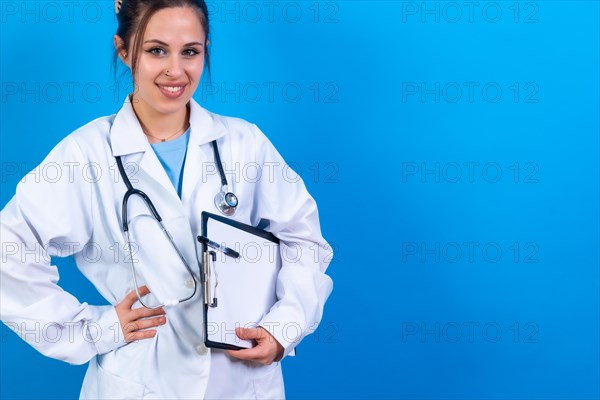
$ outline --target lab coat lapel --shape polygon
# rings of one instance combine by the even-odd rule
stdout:
[[[174,203],[180,203],[177,193],[154,151],[148,141],[140,125],[128,96],[125,101],[123,106],[116,116],[112,126],[110,134],[113,156],[126,156],[136,153],[144,153],[139,157],[122,157],[124,162],[134,163],[134,174],[137,167],[147,175],[149,179],[162,186],[162,189],[170,193]]]
[[[182,201],[188,210],[195,205],[190,203],[194,195],[194,191],[198,190],[207,180],[203,176],[207,171],[210,165],[211,171],[216,169],[212,149],[211,142],[227,134],[227,129],[223,123],[219,118],[202,107],[192,98],[190,101],[190,123],[191,127],[190,138],[184,167],[182,189]],[[214,193],[218,192],[220,186],[215,186]]]
[[[177,193],[165,170],[149,143],[147,149],[145,152],[139,163],[140,171],[144,173],[149,179],[162,186],[162,189],[171,194],[169,198],[170,202],[174,204],[171,206],[177,207],[176,204],[181,208],[182,207],[181,202]]]

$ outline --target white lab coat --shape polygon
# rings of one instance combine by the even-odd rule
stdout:
[[[203,344],[203,306],[201,284],[193,300],[167,309],[167,324],[159,327],[155,338],[125,344],[114,307],[133,287],[126,243],[122,229],[121,206],[126,189],[116,167],[115,156],[121,156],[134,187],[143,191],[150,197],[191,268],[198,271],[201,249],[194,238],[200,233],[200,215],[202,211],[218,213],[213,200],[221,185],[210,141],[217,140],[231,190],[239,197],[239,205],[235,219],[255,226],[262,218],[269,221],[268,229],[281,240],[281,250],[287,253],[277,280],[277,302],[261,322],[283,346],[287,356],[303,337],[314,330],[321,318],[324,304],[332,289],[332,280],[325,273],[332,252],[321,235],[317,207],[300,178],[289,169],[280,155],[257,126],[240,119],[213,114],[191,100],[191,132],[184,168],[181,200],[145,137],[127,97],[118,114],[94,120],[69,135],[56,146],[42,163],[18,184],[16,194],[1,212],[1,234],[2,248],[0,313],[2,321],[21,336],[42,354],[74,364],[90,363],[81,390],[81,399],[182,398],[284,398],[284,388],[280,362],[268,366],[232,359],[221,351],[207,349]],[[133,196],[128,207],[133,256],[140,282],[148,285],[156,301],[185,297],[191,293],[189,275],[160,231],[145,204]],[[73,253],[78,267],[111,306],[94,306],[83,303],[56,285],[60,275],[48,256],[65,256]]]

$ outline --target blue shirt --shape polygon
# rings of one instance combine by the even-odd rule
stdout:
[[[181,198],[181,190],[183,170],[190,133],[190,128],[181,136],[173,140],[151,144],[152,147],[178,194]]]

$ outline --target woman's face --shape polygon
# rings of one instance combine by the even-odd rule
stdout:
[[[198,86],[204,66],[205,33],[196,11],[188,7],[174,7],[160,10],[153,15],[148,23],[139,57],[135,79],[136,89],[133,96],[136,109],[148,113],[170,114],[181,110],[188,103]]]

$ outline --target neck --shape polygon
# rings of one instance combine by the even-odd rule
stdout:
[[[152,111],[140,100],[133,97],[132,102],[133,109],[148,140],[152,144],[163,141],[159,139],[172,140],[184,133],[189,126],[189,121],[190,111],[189,104],[176,112],[169,114],[163,114]]]

